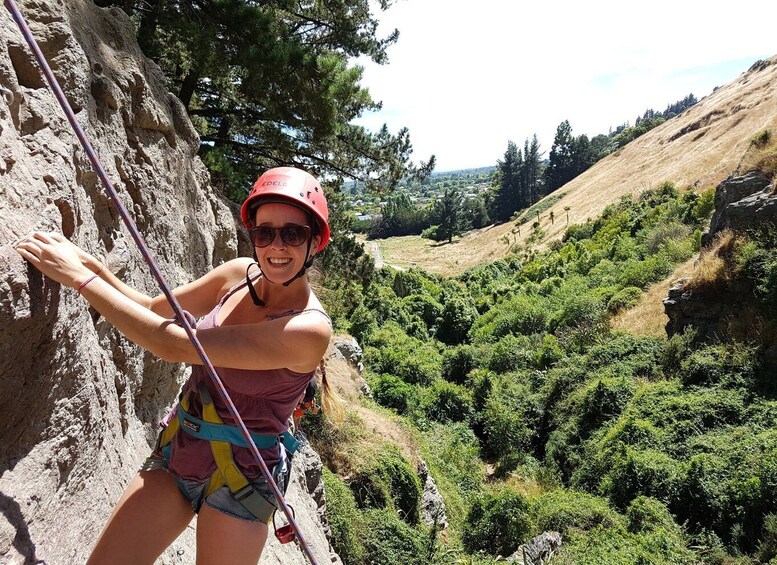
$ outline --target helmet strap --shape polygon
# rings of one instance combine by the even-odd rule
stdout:
[[[261,268],[257,261],[249,265],[246,270],[246,278],[247,286],[253,302],[257,307],[265,306],[265,302],[259,297],[254,287],[253,282],[250,278],[249,273],[252,266],[256,265],[259,269],[261,274]],[[254,256],[256,255],[254,251]]]
[[[310,257],[310,253],[312,241],[312,237],[309,237],[307,244],[306,257],[309,257],[303,266],[297,274],[289,280],[283,283],[284,287],[288,286],[294,281],[298,278],[302,277],[306,272],[308,268],[312,265],[315,255],[312,257]]]

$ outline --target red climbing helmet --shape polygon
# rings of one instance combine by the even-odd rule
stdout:
[[[258,205],[271,202],[279,202],[297,206],[312,215],[320,229],[321,241],[317,249],[318,253],[325,248],[330,239],[330,231],[328,223],[328,209],[327,202],[322,189],[315,177],[305,171],[290,167],[278,167],[267,170],[259,177],[241,208],[241,218],[247,230],[253,227],[253,216]]]

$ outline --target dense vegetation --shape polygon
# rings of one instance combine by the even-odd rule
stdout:
[[[339,329],[351,332],[362,343],[374,402],[412,434],[446,501],[450,526],[445,538],[417,521],[418,484],[409,477],[409,458],[396,449],[369,445],[364,423],[352,413],[343,429],[335,430],[317,418],[307,422],[327,465],[345,472],[327,476],[327,493],[339,516],[333,524],[337,549],[352,563],[490,563],[541,531],[559,530],[565,537],[558,563],[765,563],[777,558],[777,386],[773,379],[774,365],[762,341],[703,342],[690,331],[670,339],[641,337],[611,330],[609,318],[637,303],[647,285],[660,280],[699,250],[700,236],[712,210],[713,191],[680,194],[668,183],[635,199],[626,198],[608,207],[599,219],[569,227],[562,241],[541,253],[526,247],[502,260],[470,270],[454,281],[415,270],[395,272],[386,268],[343,289],[327,301]],[[754,234],[727,259],[741,277],[750,277],[763,318],[775,321],[773,298],[777,292],[775,233]]]

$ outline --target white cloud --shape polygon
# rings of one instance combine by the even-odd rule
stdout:
[[[408,0],[399,2],[379,16],[382,34],[398,27],[400,40],[388,49],[390,64],[379,66],[359,60],[365,67],[364,82],[376,100],[383,100],[383,111],[361,118],[358,122],[374,130],[385,122],[393,132],[406,125],[410,130],[416,160],[437,154],[439,171],[491,165],[504,154],[508,138],[519,143],[536,133],[545,152],[549,151],[558,123],[568,118],[575,134],[595,135],[636,117],[648,108],[659,110],[691,93],[701,98],[715,87],[731,81],[758,59],[775,55],[771,29],[777,16],[777,3],[743,0],[724,10],[707,2],[655,0],[651,2],[595,1],[565,1],[528,3],[503,0]]]

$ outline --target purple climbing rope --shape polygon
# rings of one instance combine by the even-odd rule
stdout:
[[[296,534],[300,545],[310,562],[316,565],[316,561],[297,524],[294,517],[242,419],[186,317],[179,303],[166,283],[147,246],[100,163],[92,146],[79,124],[64,94],[14,0],[4,0],[5,5],[12,15],[39,64],[43,73],[89,159],[150,269],[152,274],[174,311],[178,320],[192,343],[237,425],[249,448],[260,467],[278,503]]]

